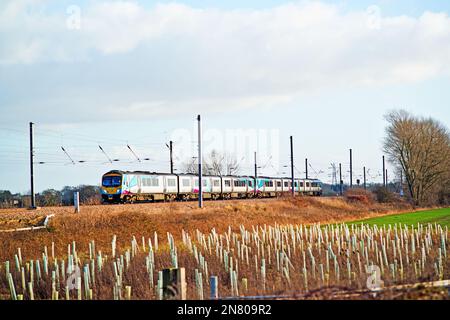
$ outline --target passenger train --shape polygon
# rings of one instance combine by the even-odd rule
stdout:
[[[196,174],[174,174],[138,171],[131,172],[127,171],[110,171],[102,176],[102,199],[104,203],[130,203],[142,201],[158,201],[189,200],[198,199],[199,189],[199,180]],[[278,197],[292,191],[292,180],[288,178],[257,177],[256,182],[254,177],[248,176],[202,176],[202,191],[204,199],[233,199],[262,197]],[[322,196],[322,184],[320,180],[312,179],[294,179],[294,187],[295,193],[303,195]]]

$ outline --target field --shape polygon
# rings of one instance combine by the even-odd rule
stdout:
[[[387,225],[402,224],[410,225],[425,224],[431,223],[432,224],[436,223],[442,226],[450,227],[450,208],[443,208],[441,209],[427,210],[423,210],[415,212],[404,214],[396,214],[373,218],[357,221],[349,222],[352,223],[363,223],[371,226],[376,225],[381,226],[385,224]]]
[[[10,210],[0,211],[0,231],[39,224],[47,215],[54,214],[46,230],[0,233],[0,298],[37,299],[160,299],[162,294],[160,271],[165,268],[182,267],[186,268],[187,299],[209,298],[209,276],[217,276],[219,297],[263,295],[274,295],[289,298],[329,299],[336,298],[374,298],[373,293],[367,291],[367,279],[376,280],[379,274],[385,287],[449,279],[448,250],[448,232],[445,224],[429,225],[425,223],[448,221],[449,210],[425,211],[422,217],[421,213],[404,214],[412,209],[406,205],[363,204],[336,198],[289,198],[276,200],[258,200],[205,202],[205,209],[198,209],[194,202],[82,207],[81,214],[73,214],[73,208],[44,208],[38,211]],[[396,289],[379,292],[376,298],[418,298],[423,294],[423,290]],[[425,297],[447,297],[446,290],[439,289],[427,289]],[[370,225],[353,225],[340,222],[368,221]],[[69,275],[73,276],[72,287],[65,280]]]

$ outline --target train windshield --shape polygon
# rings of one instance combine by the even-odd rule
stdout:
[[[116,187],[121,186],[122,181],[120,176],[107,176],[103,178],[102,185],[105,187]]]

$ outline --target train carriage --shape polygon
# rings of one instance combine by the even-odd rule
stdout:
[[[255,190],[256,196],[260,197],[264,194],[265,190],[265,185],[266,179],[264,178],[258,177],[256,180],[256,185]]]
[[[283,193],[287,192],[291,192],[292,188],[291,190],[291,186],[292,182],[291,179],[283,178],[282,181],[282,187]]]
[[[246,193],[247,198],[253,198],[255,195],[255,178],[250,176],[247,176],[243,178],[245,178],[247,182],[247,195]]]
[[[102,198],[104,202],[117,203],[122,203],[140,201],[154,201],[158,200],[169,201],[177,199],[184,200],[197,199],[199,192],[198,176],[193,174],[174,174],[139,171],[130,172],[114,170],[102,175]],[[202,176],[202,190],[204,199],[220,199],[266,197],[275,197],[292,191],[291,179],[287,178],[259,177],[255,180],[252,176]],[[318,196],[322,195],[322,184],[319,180],[309,179],[294,179],[294,191],[299,194]]]
[[[300,179],[294,179],[294,191],[297,193],[301,192],[300,191]]]
[[[194,193],[195,188],[194,181],[196,177],[195,175],[189,174],[180,174],[182,175],[177,175],[178,177],[178,183],[179,187],[178,194],[178,198],[183,200],[187,200],[191,198],[191,197]]]
[[[269,177],[258,177],[257,180],[257,196],[262,197],[272,197],[276,196],[276,179]]]
[[[235,198],[243,198],[247,197],[248,183],[248,181],[246,177],[232,177],[232,189],[233,189],[232,193],[232,197]]]
[[[311,192],[313,196],[321,196],[322,194],[322,182],[320,180],[314,179],[316,180],[312,180],[311,185]]]
[[[203,197],[207,199],[212,198],[212,177],[210,176],[203,176],[202,179],[202,189]],[[199,188],[199,180],[197,176],[193,178],[194,180],[194,187],[195,185],[194,191],[193,191],[196,196],[196,198],[198,198]]]
[[[278,178],[274,179],[275,190],[276,194],[277,197],[281,196],[283,191],[283,185],[282,180],[281,178]]]
[[[220,196],[224,199],[230,199],[232,196],[233,189],[232,184],[232,178],[230,177],[222,177],[222,196]]]
[[[211,198],[214,199],[218,199],[221,197],[222,191],[222,186],[221,177],[217,176],[211,176]]]
[[[104,175],[102,179],[102,199],[107,202],[127,202],[155,200],[173,200],[177,198],[178,192],[178,183],[176,175],[158,173],[154,172],[143,172],[111,171]]]
[[[300,194],[304,194],[306,190],[305,188],[306,188],[305,180],[304,179],[300,179],[302,180],[299,180],[298,191]]]

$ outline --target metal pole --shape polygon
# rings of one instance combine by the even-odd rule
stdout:
[[[352,188],[353,184],[353,176],[352,167],[353,169],[352,164],[352,149],[350,149],[350,188]]]
[[[366,190],[367,189],[366,184],[366,168],[365,165],[363,170],[364,170],[363,180],[364,178],[364,189]]]
[[[201,117],[199,114],[197,118],[198,122],[198,171],[199,191],[199,197],[198,195],[199,203],[199,208],[203,208],[203,203],[202,184],[202,159],[201,140]]]
[[[34,123],[30,122],[29,124],[30,138],[30,173],[31,193],[31,207],[32,209],[36,208],[36,203],[34,185],[34,156],[33,137],[33,127]]]
[[[388,188],[388,171],[386,168],[385,172],[386,182],[385,180],[386,188]]]
[[[171,141],[169,142],[170,156],[170,171],[172,175],[173,173],[173,142]]]
[[[305,161],[305,165],[306,171],[305,169],[306,176],[305,174],[307,180],[308,178],[308,160],[306,157]]]
[[[257,190],[257,154],[258,153],[254,152],[254,171],[255,179],[254,184],[255,182],[254,190],[256,196]]]
[[[295,196],[295,190],[294,173],[294,166],[293,149],[293,136],[290,136],[290,140],[291,158],[291,175],[292,179],[291,183],[292,195]]]
[[[343,164],[339,163],[339,175],[340,179],[339,184],[340,182],[340,194],[342,197],[343,193],[343,187],[342,172],[342,165]]]
[[[383,155],[382,159],[383,165],[382,163],[383,167],[383,186],[386,187],[386,176],[385,161],[385,156]]]

